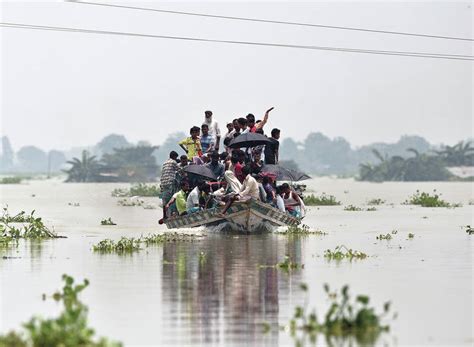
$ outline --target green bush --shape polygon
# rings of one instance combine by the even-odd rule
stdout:
[[[0,179],[0,184],[20,184],[22,182],[22,178],[17,176],[13,176],[15,177],[4,177]]]
[[[433,191],[433,196],[428,193],[417,190],[415,194],[412,195],[409,199],[404,202],[404,204],[415,205],[419,205],[423,207],[456,207],[459,205],[455,204],[453,205],[441,199],[441,194],[437,194],[436,190]]]

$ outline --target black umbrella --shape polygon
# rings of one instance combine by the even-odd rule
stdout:
[[[187,165],[184,169],[185,172],[190,173],[207,178],[215,180],[217,179],[211,169],[204,165],[198,165],[194,164],[192,165]]]
[[[257,133],[253,133],[249,132],[244,134],[239,135],[230,142],[229,147],[231,148],[254,147],[271,143],[271,140],[270,140],[264,135]]]
[[[277,180],[300,181],[304,180],[311,179],[311,177],[305,173],[299,172],[295,170],[283,167],[279,165],[266,164],[262,168],[262,173],[270,173],[276,176]]]

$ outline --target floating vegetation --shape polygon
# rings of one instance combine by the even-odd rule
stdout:
[[[375,199],[370,199],[367,203],[367,205],[383,205],[386,201],[380,198],[373,198]]]
[[[388,314],[390,310],[390,302],[386,302],[383,307],[383,312],[379,314],[376,313],[374,308],[369,306],[369,297],[365,295],[358,295],[353,302],[349,295],[349,288],[347,285],[341,288],[340,293],[335,292],[331,292],[329,286],[325,284],[324,289],[331,303],[327,312],[323,315],[324,319],[320,321],[314,309],[311,313],[307,313],[307,305],[296,307],[293,317],[290,321],[288,327],[292,336],[296,338],[298,331],[302,332],[305,337],[309,335],[310,340],[315,342],[318,334],[324,334],[329,345],[343,345],[341,339],[355,339],[359,345],[371,345],[375,343],[381,333],[389,331],[389,326],[382,323],[382,321]],[[303,284],[300,286],[303,291],[307,292],[307,285]],[[296,345],[302,345],[300,341]],[[335,344],[332,342],[340,342]]]
[[[391,234],[396,235],[398,232],[398,230],[395,230],[395,229],[391,231]]]
[[[383,235],[383,234],[378,235],[376,238],[378,240],[390,240],[392,239],[392,235],[387,233],[388,234]]]
[[[87,318],[88,310],[87,306],[79,300],[79,295],[89,284],[87,279],[81,284],[74,285],[74,279],[68,275],[63,275],[64,286],[61,292],[53,293],[52,298],[56,301],[62,303],[63,309],[57,318],[46,319],[38,317],[33,317],[30,321],[23,325],[24,331],[17,332],[13,330],[5,335],[0,335],[0,346],[22,347],[39,346],[54,346],[73,347],[77,346],[100,347],[115,347],[122,346],[122,343],[111,342],[104,338],[96,339],[94,330],[88,326]],[[46,300],[46,294],[42,297]]]
[[[365,210],[367,211],[376,211],[378,210],[374,207],[370,207]]]
[[[160,234],[151,234],[147,236],[141,238],[140,240],[146,244],[147,246],[153,244],[161,244],[167,242],[193,242],[205,235],[199,234],[190,234],[174,232],[167,232]]]
[[[408,235],[408,239],[413,239],[415,235],[416,234],[410,233]]]
[[[70,202],[69,201],[68,206],[79,207],[80,205],[80,203],[72,203]]]
[[[101,225],[110,226],[111,226],[118,225],[112,221],[110,216],[108,219],[104,219],[100,221]]]
[[[9,215],[7,207],[3,208],[3,214],[0,218],[0,237],[5,241],[16,239],[36,239],[57,238],[59,237],[44,224],[41,217],[34,216],[35,211],[34,210],[28,215],[23,211],[13,216]]]
[[[304,201],[305,205],[310,206],[326,206],[341,205],[341,202],[336,200],[335,196],[331,195],[327,195],[323,193],[319,196],[315,196],[314,194],[304,197]]]
[[[13,177],[4,177],[0,179],[0,184],[20,184],[22,181],[22,177],[15,176]]]
[[[328,235],[325,232],[316,230],[311,230],[309,226],[302,224],[304,225],[298,226],[300,225],[291,226],[287,227],[284,231],[279,231],[275,232],[278,234],[287,235],[299,235],[303,236],[310,235],[318,235],[322,236],[323,235]]]
[[[137,199],[130,199],[124,198],[126,199],[121,199],[117,201],[117,204],[120,206],[124,206],[128,207],[133,206],[143,206],[145,202],[143,201],[145,200]]]
[[[414,194],[407,200],[402,204],[409,205],[418,205],[424,207],[461,207],[461,204],[452,204],[446,201],[441,199],[441,194],[437,194],[436,190],[433,190],[433,196],[428,193],[417,190],[415,194]]]
[[[114,189],[111,194],[114,197],[130,197],[134,196],[147,197],[158,197],[160,193],[159,185],[139,183],[135,185],[132,185],[129,189],[119,188]]]
[[[350,260],[355,259],[364,259],[368,257],[368,255],[360,251],[349,249],[345,246],[343,245],[339,245],[341,246],[337,246],[334,250],[327,249],[324,253],[324,257],[328,259],[329,260],[341,260],[346,259]]]
[[[473,229],[470,225],[466,225],[465,228],[466,233],[468,233],[470,235],[474,234],[474,227]]]
[[[131,253],[140,250],[140,245],[141,241],[140,239],[123,237],[118,241],[114,241],[110,239],[106,239],[99,242],[98,244],[93,246],[93,251],[97,252],[106,253]]]
[[[352,205],[348,205],[344,207],[344,210],[347,211],[362,211],[363,209],[359,207]]]
[[[263,268],[278,268],[288,272],[289,271],[293,269],[300,269],[304,268],[304,264],[293,263],[288,255],[286,255],[283,261],[273,265],[261,265],[258,267]]]

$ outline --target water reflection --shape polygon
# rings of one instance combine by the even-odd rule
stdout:
[[[292,262],[301,263],[301,240],[288,238],[272,234],[252,235],[211,235],[199,242],[190,244],[170,243],[163,246],[163,258],[162,285],[163,301],[169,309],[163,312],[167,326],[164,331],[170,332],[166,342],[176,344],[205,344],[238,343],[273,346],[278,343],[279,303],[288,300],[291,282],[300,283],[300,271],[288,273],[274,268],[261,268],[260,265],[272,265],[282,261],[285,255],[289,255]],[[272,327],[270,334],[263,334],[263,323],[269,323]],[[171,334],[179,330],[180,334]]]

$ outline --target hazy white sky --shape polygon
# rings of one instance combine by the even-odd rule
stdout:
[[[343,136],[356,146],[377,141],[395,141],[403,134],[419,134],[436,143],[451,143],[473,135],[473,62],[386,56],[193,42],[0,28],[1,42],[1,134],[9,136],[15,149],[31,143],[45,149],[66,149],[74,146],[94,144],[108,133],[119,133],[134,141],[143,139],[159,145],[170,132],[187,131],[193,125],[201,125],[204,109],[213,110],[222,128],[227,120],[252,112],[258,116],[271,106],[275,107],[268,128],[280,127],[283,135],[303,140],[309,132],[320,131],[332,137]],[[372,49],[415,51],[472,55],[474,44],[470,42],[417,38],[222,20],[81,5],[59,1],[43,2],[5,1],[2,5],[1,22],[11,22],[166,35]],[[158,8],[240,16],[466,37],[473,37],[473,9],[470,2],[304,2],[132,2],[136,5]]]

